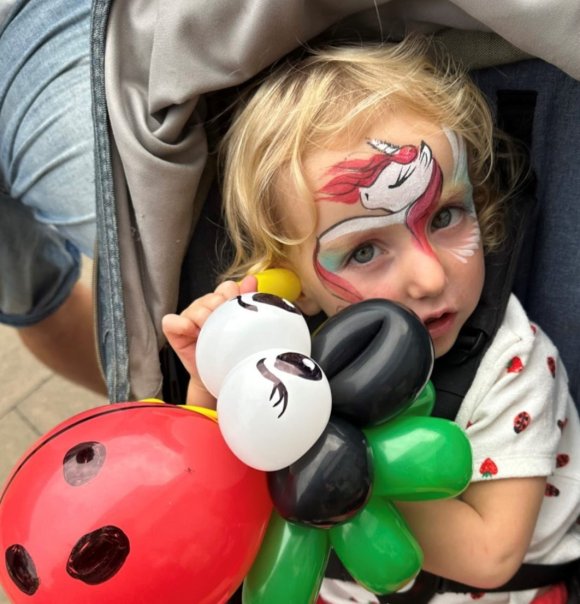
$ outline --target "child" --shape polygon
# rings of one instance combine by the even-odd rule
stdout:
[[[329,49],[313,53],[294,66],[283,65],[259,86],[234,122],[225,140],[224,202],[227,225],[237,253],[227,275],[236,279],[271,266],[291,267],[301,279],[302,293],[297,303],[305,314],[334,314],[348,305],[374,296],[397,301],[414,311],[430,332],[437,358],[449,352],[480,298],[485,275],[484,255],[502,241],[502,197],[495,179],[492,121],[487,107],[478,90],[441,55],[432,59],[426,42],[413,40],[392,46]],[[580,511],[580,425],[557,351],[540,328],[530,323],[516,297],[511,297],[501,325],[457,414],[456,422],[466,430],[474,453],[473,481],[459,499],[397,504],[425,552],[424,570],[473,587],[472,593],[500,587],[511,578],[523,562],[554,564],[580,557],[580,533],[576,520]],[[164,333],[191,375],[188,403],[215,405],[198,378],[194,360],[196,336],[210,313],[226,299],[255,288],[254,276],[239,282],[225,281],[212,293],[198,299],[181,314],[164,317]],[[509,593],[476,594],[491,602],[566,602],[567,594],[563,584]],[[325,580],[320,594],[323,602],[378,602],[377,597],[348,582]],[[435,595],[431,601],[469,602],[477,595],[456,593]]]

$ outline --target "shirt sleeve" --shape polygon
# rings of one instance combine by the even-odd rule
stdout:
[[[500,341],[492,346],[484,358],[476,379],[456,419],[465,430],[471,444],[473,453],[473,481],[518,477],[549,476],[555,466],[568,397],[567,377],[556,349],[547,336],[538,327],[526,321],[526,333],[505,329],[498,336]]]

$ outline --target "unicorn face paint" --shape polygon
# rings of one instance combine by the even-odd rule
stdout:
[[[431,333],[438,356],[449,350],[462,326],[477,305],[483,284],[483,254],[468,169],[465,145],[457,135],[409,113],[391,114],[352,148],[318,152],[307,158],[306,169],[314,191],[318,218],[316,235],[313,239],[309,258],[303,253],[301,277],[327,314],[351,303],[374,297],[391,299],[406,305],[420,317]]]

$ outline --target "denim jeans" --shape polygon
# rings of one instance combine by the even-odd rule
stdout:
[[[93,126],[91,112],[89,42],[90,20],[90,0],[50,0],[27,0],[18,4],[0,33],[0,271],[0,321],[15,326],[32,325],[49,315],[64,302],[78,278],[80,253],[92,256],[96,232],[93,144]]]
[[[97,281],[97,330],[100,356],[108,390],[109,399],[113,402],[128,400],[130,395],[129,364],[129,352],[123,293],[123,282],[120,268],[119,241],[112,160],[105,87],[105,49],[107,22],[112,0],[93,0],[91,29],[92,102],[93,106],[94,126],[98,245],[96,251]]]

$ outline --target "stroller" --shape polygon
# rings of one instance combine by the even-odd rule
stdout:
[[[574,198],[580,187],[580,174],[573,166],[580,101],[580,61],[548,37],[529,35],[529,27],[542,22],[542,15],[507,14],[469,2],[336,1],[332,2],[211,2],[198,9],[183,0],[173,1],[170,9],[96,0],[93,11],[93,65],[99,240],[97,259],[97,330],[103,367],[112,402],[157,396],[177,404],[185,400],[186,376],[162,337],[161,316],[180,310],[195,298],[213,289],[220,262],[227,253],[227,235],[221,225],[219,191],[216,182],[215,147],[226,123],[227,110],[245,84],[276,61],[306,43],[399,39],[410,29],[433,32],[455,57],[473,70],[474,79],[487,96],[503,129],[522,141],[529,150],[534,177],[513,203],[510,243],[488,262],[484,302],[465,339],[460,381],[455,367],[438,366],[435,377],[438,390],[437,415],[453,418],[488,341],[495,333],[510,291],[514,290],[533,320],[538,321],[558,346],[569,372],[573,397],[580,402],[580,353],[575,336],[580,334],[580,279],[565,268],[580,265],[580,249],[570,227],[580,223],[580,206]],[[546,5],[545,21],[567,16]],[[489,29],[504,32],[505,39]]]

